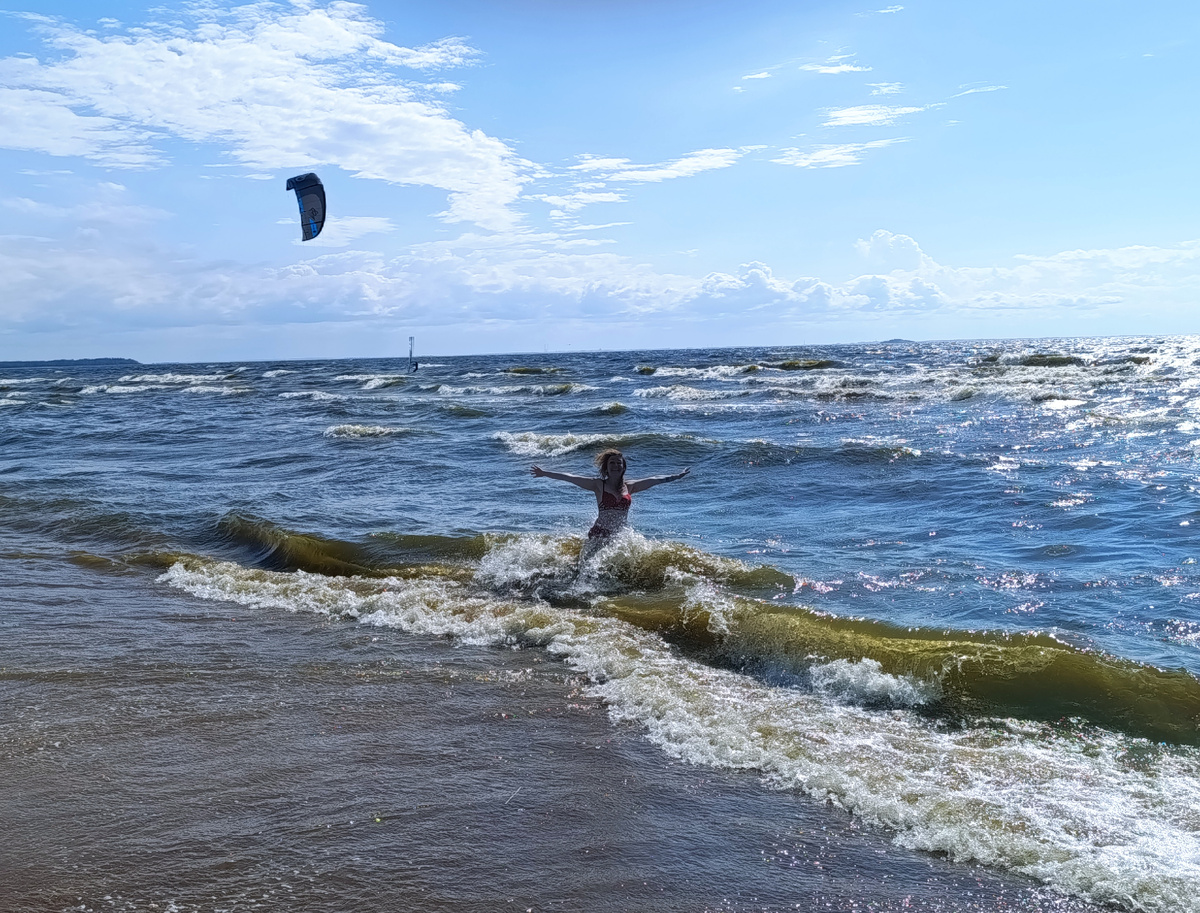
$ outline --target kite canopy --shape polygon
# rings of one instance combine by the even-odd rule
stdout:
[[[325,220],[326,208],[325,192],[321,181],[315,173],[306,173],[288,179],[286,189],[295,191],[299,207],[304,242],[315,238],[321,231]]]

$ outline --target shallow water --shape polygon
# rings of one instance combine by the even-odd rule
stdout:
[[[1200,619],[1191,525],[1196,521],[1197,339],[1169,338],[438,359],[406,377],[402,361],[9,370],[0,382],[0,550],[8,582],[0,623],[0,743],[7,782],[0,813],[16,827],[0,862],[9,908],[346,909],[398,898],[410,909],[666,909],[1083,909],[1091,901],[1133,910],[1193,910],[1200,879]],[[529,463],[582,474],[595,451],[622,446],[634,476],[694,468],[688,479],[635,496],[631,531],[581,567],[578,547],[596,508],[586,492],[528,475]]]

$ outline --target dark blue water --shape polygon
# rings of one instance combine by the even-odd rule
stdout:
[[[267,670],[293,670],[272,686],[282,697],[350,679],[346,650],[381,683],[470,654],[470,674],[498,682],[525,675],[542,705],[597,707],[630,743],[632,769],[665,761],[701,777],[748,773],[756,807],[846,815],[846,872],[867,871],[880,845],[920,865],[951,859],[935,886],[904,895],[929,908],[970,909],[955,873],[981,862],[999,879],[983,910],[1044,882],[1059,896],[1146,910],[1193,910],[1200,879],[1200,683],[1200,584],[1193,545],[1200,422],[1200,340],[1188,337],[433,358],[409,375],[405,360],[13,369],[0,372],[0,552],[28,578],[5,623],[23,650],[0,653],[12,745],[29,738],[30,721],[10,709],[75,668],[62,656],[84,657],[83,695],[104,687],[102,669],[144,694],[147,659],[129,659],[147,637],[175,700],[190,707],[186,680],[221,664],[190,665],[207,638],[159,630],[153,607],[122,623],[120,643],[101,619],[127,595],[176,616],[249,619],[245,634],[216,625],[233,692],[246,689],[246,732],[284,726],[262,707]],[[632,478],[692,470],[687,478],[634,496],[630,531],[581,565],[580,539],[596,515],[593,496],[561,482],[531,477],[529,466],[590,475],[592,455],[609,446],[624,450]],[[838,909],[903,898],[850,881],[826,886]],[[535,753],[525,759],[530,792],[559,763],[586,779],[586,764]],[[98,705],[77,719],[62,706],[43,714],[66,730],[104,716]],[[409,699],[435,722],[439,685],[425,681]],[[283,753],[303,768],[320,748],[315,731]],[[520,747],[493,723],[477,720],[469,738]],[[768,907],[796,887],[782,877],[758,887]],[[727,801],[726,784],[695,796],[710,811]],[[614,891],[625,862],[601,865],[606,890]],[[176,776],[212,785],[183,755]],[[759,884],[761,872],[748,865],[721,876]],[[700,893],[683,906],[719,909],[724,899]],[[430,739],[456,741],[451,723],[434,723]],[[700,812],[660,797],[665,815]],[[430,795],[451,775],[427,769]],[[159,901],[194,902],[158,884]],[[612,908],[659,903],[635,893]],[[145,730],[116,728],[113,745]],[[287,800],[275,811],[286,820],[300,807]],[[60,586],[70,613],[51,607]],[[251,871],[243,891],[266,889]],[[73,618],[48,634],[47,618]],[[1026,892],[1020,905],[1053,902]],[[272,756],[257,740],[250,756]]]

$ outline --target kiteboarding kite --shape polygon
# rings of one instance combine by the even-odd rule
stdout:
[[[286,189],[295,191],[299,207],[303,239],[307,241],[317,237],[321,231],[325,220],[326,208],[325,192],[321,181],[315,173],[307,173],[288,179]]]

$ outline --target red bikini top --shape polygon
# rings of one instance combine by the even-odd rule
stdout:
[[[607,491],[603,491],[599,506],[599,509],[629,511],[633,497],[628,493],[618,496]]]

